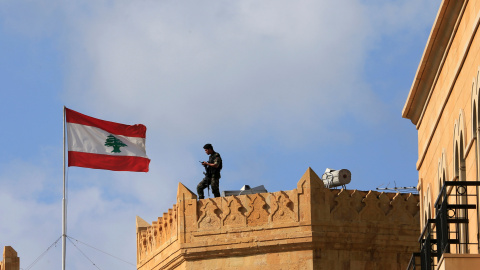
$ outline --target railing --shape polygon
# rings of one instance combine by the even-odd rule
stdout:
[[[469,220],[468,213],[470,209],[476,209],[477,194],[476,189],[474,193],[468,193],[468,187],[476,187],[480,186],[480,182],[474,181],[446,181],[443,186],[435,203],[438,248],[438,260],[445,253],[469,253],[469,245],[478,243],[469,243],[469,230],[468,226]]]
[[[437,253],[437,241],[434,237],[435,233],[435,219],[428,219],[426,224],[419,239],[420,247],[420,253],[414,253],[411,258],[409,265],[407,269],[412,270],[419,268],[417,269],[431,269],[435,266],[435,262],[434,258],[436,257]]]
[[[469,253],[469,245],[478,245],[478,243],[469,242],[469,237],[468,226],[469,220],[468,213],[470,209],[476,209],[477,205],[477,187],[474,192],[469,193],[468,187],[476,187],[480,186],[480,181],[446,181],[443,186],[439,194],[435,203],[435,219],[428,219],[426,224],[419,239],[420,247],[420,253],[414,253],[407,268],[409,270],[421,269],[424,270],[432,270],[440,259],[444,253]]]
[[[411,257],[410,261],[407,267],[407,270],[412,270],[421,269],[421,265],[420,258],[421,254],[419,253],[413,253]]]

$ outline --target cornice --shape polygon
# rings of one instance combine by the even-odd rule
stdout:
[[[469,0],[444,0],[441,5],[436,18],[415,76],[408,96],[402,112],[402,117],[409,119],[417,126],[422,117],[424,109],[428,102],[430,94],[433,89],[439,74],[442,68],[450,47],[452,38],[455,35],[457,22],[462,13],[462,8]]]
[[[460,59],[454,70],[454,76],[452,81],[450,85],[446,86],[448,88],[448,92],[446,98],[444,99],[440,109],[434,119],[435,119],[434,124],[427,138],[427,142],[421,152],[418,160],[416,166],[417,170],[420,169],[426,156],[426,154],[431,143],[436,130],[438,126],[442,115],[444,111],[454,87],[457,79],[460,74],[469,52],[475,37],[475,34],[480,26],[480,13],[478,13],[475,18],[475,22],[472,28],[470,37],[468,41],[461,51],[460,55]],[[422,109],[422,116],[424,112],[429,100],[435,85],[434,83],[431,88],[426,102]],[[463,6],[461,10],[460,20],[468,1],[465,1]],[[421,123],[423,117],[421,117],[416,125],[418,130]],[[448,46],[450,49],[450,46],[453,41],[454,36],[452,36]],[[459,23],[457,23],[455,27],[455,33]],[[435,83],[439,75],[440,71],[439,69]],[[443,57],[446,58],[446,55]]]

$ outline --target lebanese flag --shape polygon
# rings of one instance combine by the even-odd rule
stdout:
[[[67,108],[65,108],[66,114],[68,145],[68,166],[72,166],[106,170],[123,171],[148,172],[150,160],[147,156],[145,148],[146,126],[140,124],[132,125],[128,125],[102,120],[85,115]]]

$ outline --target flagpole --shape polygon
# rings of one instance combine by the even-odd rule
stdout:
[[[63,114],[63,189],[62,210],[62,270],[65,270],[66,260],[66,203],[65,194],[66,194],[65,173],[66,169],[65,168],[65,162],[66,158],[65,151],[65,134],[66,112],[66,108],[64,105]]]

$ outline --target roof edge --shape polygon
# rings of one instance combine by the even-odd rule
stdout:
[[[424,108],[427,102],[429,94],[438,72],[441,67],[444,58],[449,47],[448,45],[451,38],[454,33],[455,26],[464,4],[466,0],[443,0],[441,4],[431,31],[424,51],[418,67],[410,90],[406,102],[402,111],[402,117],[411,120],[413,124],[417,125],[421,117]]]

